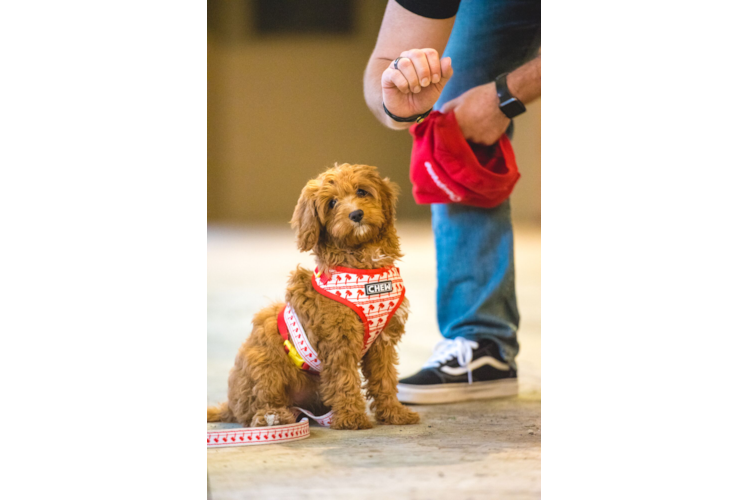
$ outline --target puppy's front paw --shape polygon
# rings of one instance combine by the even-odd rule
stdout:
[[[332,429],[342,430],[346,429],[351,430],[366,429],[370,429],[374,426],[365,413],[339,412],[335,412],[332,419],[331,426]]]
[[[417,424],[420,420],[419,414],[405,407],[398,403],[398,404],[377,409],[375,416],[379,423],[393,425],[406,425]]]

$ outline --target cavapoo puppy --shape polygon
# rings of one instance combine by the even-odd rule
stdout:
[[[377,421],[384,424],[416,424],[419,420],[418,414],[406,408],[397,400],[396,345],[403,334],[409,307],[399,270],[393,263],[402,256],[394,226],[397,186],[371,166],[342,164],[323,173],[304,187],[291,220],[300,251],[313,251],[317,265],[315,272],[299,267],[291,273],[284,303],[272,304],[254,316],[252,333],[239,350],[229,377],[228,402],[207,409],[208,421],[238,422],[246,426],[282,425],[296,422],[296,406],[318,414],[328,412],[325,422],[335,429],[366,429],[372,427],[361,391],[360,366],[364,376],[366,393]]]

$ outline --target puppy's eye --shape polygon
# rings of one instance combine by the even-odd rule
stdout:
[[[360,197],[364,197],[368,195],[369,193],[366,191],[362,189],[358,189],[357,192],[357,196]]]
[[[337,203],[337,201],[338,200],[334,199],[329,202],[329,208],[332,209],[334,208]]]

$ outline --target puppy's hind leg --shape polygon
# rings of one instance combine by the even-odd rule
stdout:
[[[281,425],[296,422],[290,408],[291,402],[289,389],[297,375],[294,371],[296,367],[290,362],[282,346],[280,334],[277,329],[277,314],[283,304],[278,304],[260,311],[253,320],[254,328],[250,337],[241,348],[236,358],[234,366],[229,377],[228,405],[232,414],[237,421],[246,426]]]
[[[265,372],[262,380],[254,387],[254,404],[255,412],[250,425],[254,427],[280,425],[290,424],[295,422],[295,416],[290,408],[291,404],[285,385],[281,385],[271,379],[275,376]]]
[[[288,388],[291,378],[287,372],[286,360],[280,354],[285,354],[282,349],[278,347],[278,354],[263,348],[251,348],[246,352],[245,359],[237,359],[237,363],[231,373],[229,385],[229,403],[231,410],[237,421],[246,426],[262,426],[287,424],[296,421],[290,409],[291,403]]]

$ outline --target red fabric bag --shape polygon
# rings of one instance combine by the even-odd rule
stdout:
[[[413,194],[417,204],[448,203],[458,203],[485,208],[491,208],[499,205],[508,198],[520,176],[511,143],[505,133],[496,144],[491,146],[485,146],[468,143],[462,134],[453,112],[446,114],[434,111],[422,122],[409,128],[414,140],[411,158],[410,177],[413,184]]]

